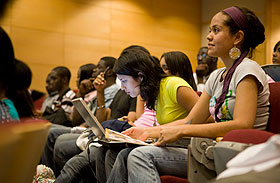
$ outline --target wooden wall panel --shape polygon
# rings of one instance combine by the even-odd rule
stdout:
[[[59,1],[49,0],[51,1],[43,0],[16,0],[13,5],[12,10],[12,18],[11,22],[12,26],[21,27],[32,29],[37,29],[50,32],[63,32],[64,24],[63,20],[64,8],[64,3],[65,2],[57,0]]]
[[[71,67],[76,67],[82,65],[82,64],[91,63],[97,64],[100,58],[104,56],[111,55],[110,52],[110,41],[106,39],[99,39],[90,37],[86,37],[73,35],[66,35],[65,38],[65,65]]]
[[[149,13],[153,12],[153,2],[157,2],[159,1],[151,0],[149,1],[145,0],[132,0],[134,1],[128,0],[112,0],[111,8],[115,10],[117,10],[125,12],[137,13],[145,15],[149,14]],[[163,4],[166,2],[162,2]]]
[[[237,5],[249,7],[259,16],[265,25],[266,29],[266,42],[257,48],[255,59],[259,64],[271,63],[272,50],[275,44],[280,38],[280,0],[258,0],[254,1],[248,0],[229,0],[225,1],[215,0],[210,1],[206,0],[197,1],[189,0],[176,0],[172,1],[168,0],[15,0],[13,4],[8,6],[5,16],[1,19],[0,24],[8,33],[13,41],[16,57],[26,62],[32,68],[33,74],[33,81],[31,87],[45,92],[45,78],[52,68],[59,65],[64,65],[70,68],[72,73],[71,87],[75,88],[75,79],[77,70],[80,65],[91,62],[96,64],[100,58],[107,55],[118,57],[121,51],[126,47],[133,44],[138,44],[146,47],[155,56],[160,57],[162,53],[169,51],[178,50],[185,52],[189,56],[194,69],[196,66],[196,55],[200,47],[208,44],[206,38],[211,17],[217,12],[226,7],[233,5]],[[218,67],[224,66],[220,61]]]
[[[189,57],[192,63],[196,65],[196,55],[201,43],[201,2],[190,0],[176,0],[172,1],[166,0],[16,0],[7,10],[5,17],[3,17],[0,23],[9,34],[13,42],[15,50],[16,57],[26,62],[31,68],[33,72],[33,80],[30,88],[45,91],[45,80],[47,75],[53,67],[60,65],[64,65],[70,68],[72,74],[71,87],[76,88],[75,82],[76,72],[81,65],[91,62],[96,64],[100,58],[104,56],[111,56],[118,57],[122,50],[129,45],[136,44],[144,46],[155,56],[160,57],[162,53],[169,51],[178,50],[185,52]]]
[[[147,15],[131,12],[112,9],[112,21],[111,38],[114,40],[129,42],[131,43],[136,42],[144,44],[151,44],[154,42],[154,38],[152,36],[152,32],[154,24],[153,19],[153,18]]]
[[[266,62],[267,64],[271,64],[272,63],[272,59],[273,49],[275,45],[278,41],[280,41],[280,0],[271,0],[267,2],[267,7],[266,5],[267,11],[267,18],[268,22],[266,38],[267,38],[267,47]]]
[[[111,27],[111,12],[110,8],[106,8],[90,4],[86,4],[80,3],[76,2],[78,3],[67,3],[65,7],[64,21],[65,25],[65,33],[66,35],[71,34],[93,37],[105,39],[109,39],[110,35]]]
[[[202,0],[202,30],[201,45],[203,46],[207,46],[207,41],[206,37],[208,34],[209,27],[212,17],[218,12],[224,9],[225,8],[236,5],[242,7],[246,7],[255,12],[256,14],[260,19],[266,28],[266,0],[257,0],[253,1],[249,0],[225,0],[227,1],[214,0],[210,1],[206,0]],[[263,44],[257,47],[253,60],[257,61],[260,65],[264,65],[266,62],[266,47],[267,43],[265,41]],[[218,67],[224,67],[224,65],[220,60],[218,63]]]
[[[65,65],[64,58],[64,35],[61,33],[51,32],[47,32],[39,30],[23,28],[13,26],[11,29],[10,35],[12,35],[12,41],[14,45],[16,56],[29,64],[37,63],[43,65],[53,65],[51,66],[60,65]],[[39,72],[34,70],[33,72]]]

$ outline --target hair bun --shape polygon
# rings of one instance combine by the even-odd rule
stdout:
[[[244,47],[245,49],[249,49],[253,50],[260,44],[264,42],[265,38],[265,30],[264,26],[259,19],[255,14],[255,13],[251,11],[246,8],[240,8],[243,13],[247,16],[248,24],[248,30],[246,30],[245,34]]]

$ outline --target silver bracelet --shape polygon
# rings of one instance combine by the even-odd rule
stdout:
[[[97,106],[96,108],[97,110],[105,108],[105,105],[100,105],[102,106]]]

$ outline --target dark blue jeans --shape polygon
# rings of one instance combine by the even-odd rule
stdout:
[[[104,129],[106,128],[119,132],[121,132],[127,129],[132,127],[127,121],[113,120],[109,120],[107,121],[106,121],[101,124]]]
[[[118,153],[121,149],[114,149],[111,151],[106,151],[109,149],[105,147],[98,148],[94,146],[90,146],[88,149],[73,157],[67,161],[60,173],[55,182],[59,182],[63,183],[65,182],[69,183],[80,182],[96,182],[97,179],[99,183],[100,182],[106,182],[106,178],[107,178],[106,174],[112,169],[114,162]],[[126,121],[113,120],[109,120],[102,123],[103,128],[108,128],[116,131],[121,132],[131,127]],[[59,162],[63,162],[62,157],[67,157],[68,153],[62,150],[57,152],[61,152],[59,156],[59,154],[54,155],[57,157],[58,156],[62,158]],[[64,147],[60,145],[60,149]],[[72,146],[68,144],[69,147],[74,147]]]
[[[117,157],[114,155],[112,156],[110,155],[112,150],[108,150],[108,157],[107,159],[115,157],[113,167],[107,168],[108,174],[106,171],[106,173],[108,177],[107,182],[110,183],[124,183],[128,182],[127,167],[127,160],[129,153],[134,149],[132,148],[125,148],[118,153]],[[117,159],[117,162],[116,160]]]
[[[54,170],[55,165],[54,164],[54,149],[55,143],[58,137],[63,134],[70,133],[72,128],[63,126],[62,125],[52,124],[52,125],[49,132],[47,141],[43,152],[42,155],[40,163],[45,165],[49,167],[53,170]]]

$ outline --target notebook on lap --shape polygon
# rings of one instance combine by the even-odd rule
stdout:
[[[115,131],[107,129],[105,131],[104,129],[98,120],[91,111],[86,104],[82,98],[77,98],[73,100],[72,101],[74,106],[84,120],[89,124],[90,128],[97,137],[100,142],[101,143],[108,146],[108,145],[112,146],[113,145],[117,146],[121,145],[128,146],[128,144],[143,145],[152,145],[136,139],[130,138],[132,137],[127,136]]]

